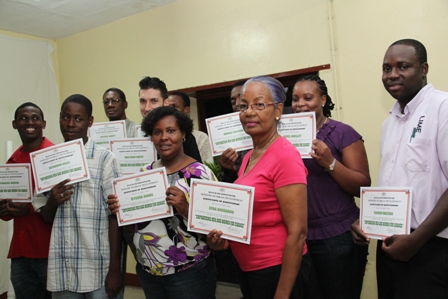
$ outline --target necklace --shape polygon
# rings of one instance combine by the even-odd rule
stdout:
[[[272,143],[276,136],[277,138],[278,134],[279,133],[276,133],[263,148],[259,151],[256,156],[252,158],[251,156],[249,159],[249,161],[248,166],[259,157],[262,152],[264,152],[267,147]],[[250,155],[252,156],[252,154]]]
[[[319,132],[319,131],[326,122],[327,122],[328,118],[325,118],[323,122],[319,127],[316,132],[316,133]]]

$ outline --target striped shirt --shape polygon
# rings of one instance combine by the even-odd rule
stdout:
[[[107,205],[107,196],[113,193],[112,179],[121,176],[121,170],[114,154],[102,147],[97,145],[90,138],[85,145],[85,150],[90,176],[90,180],[77,183],[70,200],[59,206],[55,216],[51,238],[48,262],[47,289],[51,291],[91,292],[100,288],[104,285],[109,266],[110,254],[108,221],[109,211]]]

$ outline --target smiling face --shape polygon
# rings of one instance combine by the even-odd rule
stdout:
[[[175,158],[182,154],[183,154],[183,145],[182,140],[185,135],[180,129],[177,123],[175,116],[171,115],[161,118],[155,125],[151,137],[157,152],[161,158],[161,160],[170,160]]]
[[[294,113],[307,112],[312,112],[314,111],[316,115],[316,119],[320,119],[323,114],[323,105],[325,105],[326,100],[326,96],[322,95],[317,82],[313,81],[306,80],[297,82],[294,86],[292,96],[292,109]]]
[[[276,117],[281,117],[283,106],[280,102],[277,106],[271,105],[262,110],[255,110],[250,107],[244,112],[240,112],[240,121],[245,132],[249,135],[253,137],[256,135],[272,134],[274,130],[276,131],[277,122]],[[263,103],[270,104],[274,103],[269,90],[266,85],[260,82],[255,81],[246,85],[241,96],[241,104],[245,104],[249,105],[259,103]]]
[[[32,106],[25,106],[27,107],[20,108],[17,112],[17,118],[12,122],[13,128],[17,130],[19,134],[23,144],[30,143],[43,137],[43,130],[46,126],[46,121],[43,120],[41,111],[37,108]]]
[[[140,110],[142,117],[145,118],[145,116],[155,108],[163,106],[164,100],[161,95],[160,90],[159,90],[151,88],[147,89],[141,89],[139,93]]]
[[[126,118],[125,110],[128,106],[128,103],[124,101],[120,98],[119,94],[115,91],[109,91],[104,95],[103,100],[104,109],[109,121],[121,120],[125,120]],[[113,102],[117,100],[119,101],[117,102]]]
[[[60,121],[60,129],[65,141],[69,141],[81,138],[83,139],[84,143],[86,143],[88,139],[87,136],[88,128],[92,125],[93,121],[93,116],[89,117],[85,107],[79,103],[71,102],[67,102],[61,109],[59,123]]]
[[[382,79],[385,89],[401,104],[402,108],[426,85],[426,78],[428,70],[428,65],[426,62],[421,64],[418,59],[414,47],[406,45],[395,45],[388,48],[383,61],[383,67]]]

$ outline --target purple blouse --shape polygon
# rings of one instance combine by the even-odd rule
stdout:
[[[304,163],[308,171],[308,183],[307,187],[308,195],[308,240],[316,240],[327,239],[349,231],[353,222],[359,217],[359,208],[357,207],[353,196],[343,191],[327,172],[312,159],[304,159]],[[340,162],[342,161],[342,150],[356,141],[363,138],[352,127],[337,121],[331,119],[323,125],[317,134],[316,138],[324,142],[330,149],[334,157]]]

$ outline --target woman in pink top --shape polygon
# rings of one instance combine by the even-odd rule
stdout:
[[[311,271],[311,264],[305,241],[307,234],[307,194],[306,181],[307,171],[297,150],[289,141],[279,135],[277,131],[277,124],[282,115],[283,105],[286,98],[283,85],[277,80],[269,77],[256,77],[247,81],[242,88],[241,104],[237,105],[241,123],[246,133],[252,137],[253,149],[245,155],[235,183],[255,187],[255,200],[254,204],[251,240],[250,245],[229,241],[221,238],[222,232],[214,229],[207,237],[208,245],[215,250],[224,250],[230,246],[234,255],[242,270],[242,290],[245,299],[282,298],[306,298],[308,290],[308,282]]]

